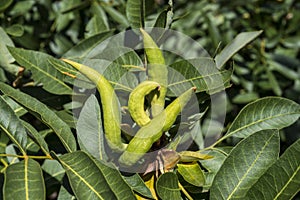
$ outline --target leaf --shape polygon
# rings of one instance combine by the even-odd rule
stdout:
[[[42,171],[39,164],[35,160],[26,158],[24,160],[15,164],[9,165],[5,171],[5,179],[3,191],[3,195],[4,199],[16,199],[20,200],[25,199],[23,200],[34,199],[46,199],[45,191],[44,180],[43,181]]]
[[[154,199],[158,199],[157,194],[156,196],[155,183],[156,183],[155,180],[155,175],[153,174],[149,179],[145,181],[145,184],[149,189],[151,193],[154,198]],[[142,199],[144,198],[138,198],[138,200]]]
[[[158,179],[156,183],[156,188],[158,196],[163,200],[168,200],[172,199],[173,200],[181,200],[180,188],[179,188],[177,175],[171,172],[167,172],[167,173],[162,174]]]
[[[125,200],[128,199],[128,200],[135,199],[133,191],[131,189],[127,183],[124,179],[120,172],[120,171],[117,170],[115,166],[111,165],[108,163],[102,162],[98,160],[94,160],[94,161],[104,176],[105,179],[107,183],[113,192],[115,196],[119,199]]]
[[[91,95],[86,101],[80,113],[77,124],[76,129],[80,147],[82,150],[86,150],[88,152],[97,159],[107,161],[108,158],[105,151],[104,140],[104,134],[101,113],[99,103],[95,95]]]
[[[73,134],[67,124],[64,122],[50,109],[47,106],[36,99],[26,94],[16,90],[9,86],[3,83],[0,83],[0,90],[7,95],[12,98],[20,104],[26,108],[32,113],[39,118],[54,131],[66,149],[67,151],[71,152],[76,150],[76,141],[73,135]]]
[[[129,26],[129,23],[126,17],[121,13],[117,10],[112,7],[113,6],[107,5],[103,5],[103,9],[108,13],[113,20],[121,25],[126,28]]]
[[[58,195],[57,200],[76,200],[76,199],[73,195],[69,193],[67,189],[66,189],[62,186],[59,191]]]
[[[3,28],[0,27],[0,39],[1,37],[0,44],[0,68],[2,68],[8,72],[14,75],[17,75],[19,71],[19,67],[15,65],[12,64],[15,60],[11,54],[9,52],[7,48],[7,46],[14,46],[14,44],[13,42],[3,29]]]
[[[10,139],[12,142],[16,144],[22,153],[22,154],[26,155],[26,151],[25,151],[27,143],[27,138],[26,131],[22,123],[11,108],[10,107],[5,101],[1,95],[0,98],[0,108],[1,112],[0,119],[0,127]]]
[[[55,59],[54,58],[44,53],[39,52],[30,50],[19,49],[19,48],[8,47],[9,51],[19,64],[32,71],[32,76],[35,81],[43,83],[43,88],[47,91],[54,94],[72,94],[73,90],[67,85],[63,82],[64,76],[63,74],[62,74],[54,68],[52,67],[48,61],[50,58]]]
[[[248,104],[242,109],[233,122],[229,128],[225,136],[220,139],[223,140],[231,136],[242,138],[244,138],[252,134],[261,130],[270,129],[280,129],[288,126],[292,124],[299,118],[300,114],[300,105],[288,99],[277,97],[265,97]]]
[[[0,130],[0,154],[5,153],[5,150],[10,141],[8,136],[5,134],[4,135],[1,129]]]
[[[104,167],[97,163],[87,154],[81,151],[76,151],[76,152],[65,154],[59,157],[57,157],[53,152],[53,156],[61,163],[65,170],[71,185],[73,191],[75,195],[78,199],[114,199],[121,196],[122,194],[118,192],[123,192],[128,196],[122,196],[126,199],[127,198],[131,199],[135,196],[128,195],[128,191],[124,190],[125,189],[123,184],[117,181],[121,177],[113,177],[118,175],[116,174],[112,175],[110,169]],[[119,190],[115,193],[113,192],[111,187],[115,187],[114,192],[117,188]],[[115,186],[120,183],[121,188]],[[111,175],[111,177],[106,177]]]
[[[4,11],[4,10],[10,6],[13,2],[13,0],[2,0],[0,3],[0,12]]]
[[[145,27],[144,26],[145,7],[145,0],[128,0],[126,6],[126,15],[130,25],[132,29],[141,28]]]
[[[215,58],[216,65],[218,69],[221,69],[224,65],[232,56],[249,43],[261,34],[264,31],[254,31],[252,32],[244,32],[239,34],[222,50]]]
[[[230,80],[231,74],[231,70],[225,70],[219,71],[216,67],[216,65],[212,59],[208,58],[199,58],[195,59],[182,60],[177,62],[170,65],[168,73],[168,91],[167,95],[171,96],[175,95],[176,96],[184,91],[185,91],[193,86],[197,86],[197,92],[207,91],[211,94],[220,89],[225,88],[229,86],[228,84]]]
[[[57,188],[61,186],[63,183],[63,179],[65,175],[65,171],[59,162],[55,160],[45,160],[42,166],[42,170],[43,170],[45,186],[46,186],[47,196],[51,195],[53,192],[57,191]]]
[[[20,24],[15,24],[11,26],[7,28],[6,27],[6,32],[11,35],[17,37],[19,37],[23,35],[24,33],[24,27]]]
[[[181,151],[180,153],[179,151],[180,158],[181,156],[180,161],[183,162],[192,162],[202,160],[214,158],[212,156],[205,154],[199,153],[201,152],[189,151]]]
[[[153,199],[152,193],[151,192],[147,186],[145,184],[143,180],[138,174],[133,174],[135,175],[127,176],[123,176],[123,177],[132,190],[133,190],[138,193],[150,199]]]
[[[243,104],[248,103],[252,101],[257,100],[259,97],[257,93],[255,92],[246,92],[248,93],[244,93],[238,94],[232,99],[233,103],[239,104]]]
[[[250,136],[242,141],[231,151],[229,155],[226,159],[218,172],[215,177],[210,191],[210,199],[231,199],[238,198],[242,199],[247,192],[251,187],[257,181],[257,177],[259,177],[264,174],[267,169],[275,162],[278,157],[279,151],[279,134],[278,130],[265,130],[256,133]]]
[[[158,16],[155,22],[154,27],[165,28],[166,28],[167,20],[167,14],[169,11],[169,9],[166,9],[162,11]]]
[[[56,112],[55,112],[57,116],[61,118],[70,128],[72,128],[76,129],[76,125],[77,119],[70,113],[66,110],[61,110]]]
[[[65,58],[75,58],[82,59],[86,57],[92,50],[102,42],[109,37],[112,36],[114,30],[110,30],[108,31],[102,32],[92,36],[86,39],[82,40],[76,45],[66,52],[63,56]]]
[[[33,126],[25,121],[22,121],[23,126],[24,126],[29,133],[29,134],[36,144],[38,144],[38,145],[41,149],[46,155],[49,155],[49,149],[47,144],[43,137],[38,132]]]
[[[14,111],[17,116],[20,117],[29,112],[21,106],[9,97],[5,95],[2,96],[3,98],[6,102]]]
[[[226,155],[223,154],[218,151],[211,151],[206,154],[213,156],[213,158],[206,160],[199,160],[199,161],[201,164],[207,171],[205,174],[205,184],[203,187],[207,189],[209,189],[210,188],[212,183],[215,176],[219,170],[223,163],[226,158]]]
[[[203,172],[200,167],[197,163],[192,163],[190,164],[177,164],[178,170],[178,171],[184,179],[186,181],[191,184],[196,186],[199,187],[203,186],[205,182],[205,178]]]
[[[300,190],[300,161],[299,157],[300,153],[300,138],[295,143],[290,146],[271,167],[267,170],[265,174],[259,178],[255,185],[249,190],[246,196],[249,199],[258,199],[262,200],[273,199],[283,199],[281,200],[292,199]]]

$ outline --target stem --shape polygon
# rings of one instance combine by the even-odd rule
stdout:
[[[181,190],[184,194],[189,200],[193,200],[193,199],[184,188],[180,183],[179,181],[178,184],[178,185]]]
[[[228,154],[224,151],[220,149],[216,148],[211,148],[211,150],[214,150],[219,152],[225,155],[226,156],[228,156]]]
[[[9,165],[8,164],[4,159],[0,159],[1,163],[3,164],[5,168]]]

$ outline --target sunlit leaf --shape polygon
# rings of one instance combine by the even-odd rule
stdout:
[[[44,53],[30,50],[19,49],[19,48],[8,47],[9,50],[19,64],[32,71],[32,76],[35,81],[43,83],[43,88],[51,93],[56,94],[72,94],[73,89],[68,86],[68,85],[63,82],[64,78],[64,75],[51,66],[48,60],[52,58],[51,56]]]
[[[169,199],[176,200],[181,200],[180,188],[179,188],[177,175],[171,172],[167,172],[167,173],[162,174],[158,179],[156,183],[156,187],[157,193],[160,198],[164,200],[171,200]]]
[[[299,118],[300,114],[300,105],[288,99],[277,97],[266,97],[257,100],[245,106],[240,112],[232,123],[226,134],[222,139],[227,138],[231,136],[242,138],[246,137],[258,131],[268,129],[280,129],[288,126],[292,124]]]
[[[151,199],[153,199],[153,197],[150,190],[149,189],[145,184],[143,180],[138,174],[133,174],[135,175],[127,176],[123,176],[123,177],[128,184],[131,188],[131,189],[140,194]]]
[[[199,187],[203,186],[205,182],[205,178],[203,172],[200,167],[197,163],[190,163],[188,164],[177,164],[178,170],[178,171],[180,174],[184,179],[186,181],[191,184]]]
[[[295,143],[290,146],[271,167],[267,170],[265,174],[259,178],[255,185],[248,191],[247,195],[247,199],[258,199],[262,200],[275,199],[283,199],[281,200],[292,199],[300,190],[300,161],[299,157],[300,153],[300,138]]]
[[[22,36],[24,33],[24,27],[22,25],[18,24],[15,24],[11,26],[7,28],[6,27],[6,32],[11,35],[13,36],[18,37]]]
[[[134,197],[132,192],[129,196],[128,194],[132,191],[126,189],[120,181],[119,183],[120,178],[122,179],[120,174],[118,178],[115,174],[109,177],[111,173],[120,173],[116,171],[106,166],[105,167],[100,164],[95,162],[89,155],[81,151],[76,151],[76,152],[65,154],[58,157],[54,154],[53,155],[62,165],[66,171],[71,186],[75,195],[79,199],[113,199],[119,197],[122,193],[126,192],[126,197],[124,194],[123,199],[131,199]],[[121,184],[117,187],[116,186],[117,184]],[[113,189],[110,187],[116,187]],[[118,189],[118,191],[115,190]]]
[[[22,161],[15,164],[9,165],[5,171],[5,180],[4,184],[3,193],[4,199],[16,199],[20,200],[37,199],[45,199],[45,189],[44,180],[42,175],[42,171],[39,164],[35,160],[26,158]]]
[[[212,59],[208,58],[198,58],[196,59],[192,59],[179,61],[171,64],[168,70],[168,95],[179,94],[193,86],[197,86],[197,92],[207,91],[211,94],[217,91],[225,88],[229,86],[228,84],[230,80],[231,70],[225,70],[219,71],[216,67],[216,65]]]
[[[266,130],[255,133],[242,141],[231,151],[229,155],[226,159],[218,172],[215,177],[210,191],[210,199],[222,199],[243,198],[246,193],[257,180],[257,178],[264,174],[267,169],[275,162],[278,157],[279,151],[279,135],[278,130]]]
[[[261,31],[255,31],[251,32],[244,32],[237,35],[221,52],[215,57],[216,65],[218,69],[221,69],[228,60],[236,53],[242,48],[257,37],[263,32]]]

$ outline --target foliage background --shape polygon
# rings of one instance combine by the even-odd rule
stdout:
[[[167,14],[171,28],[182,32],[196,40],[213,56],[226,46],[239,32],[245,31],[264,30],[263,34],[257,39],[237,54],[229,64],[234,64],[234,73],[232,80],[233,85],[227,92],[229,102],[228,107],[228,114],[226,121],[231,122],[244,105],[260,97],[269,96],[277,96],[286,97],[300,104],[300,31],[299,27],[300,15],[300,2],[296,0],[269,0],[229,1],[225,0],[205,1],[173,1],[157,0],[153,1],[147,1],[146,26],[154,23],[159,14]],[[63,0],[59,1],[43,0],[8,0],[0,2],[0,68],[0,80],[8,83],[37,98],[47,105],[60,111],[61,116],[69,117],[66,111],[70,106],[70,97],[66,95],[54,95],[47,92],[40,87],[40,83],[33,80],[30,71],[21,72],[19,66],[15,65],[13,57],[6,51],[6,45],[19,47],[44,52],[58,58],[62,57],[73,47],[81,41],[97,34],[108,31],[113,34],[126,30],[129,26],[125,11],[126,11],[125,2],[121,0],[103,0],[99,1],[93,0]],[[281,132],[282,151],[300,137],[300,120],[295,124]],[[39,130],[43,130],[45,126],[28,114],[23,117]],[[70,126],[74,127],[73,120],[69,120]],[[236,141],[227,140],[226,142],[234,144]],[[51,138],[47,138],[50,143]]]

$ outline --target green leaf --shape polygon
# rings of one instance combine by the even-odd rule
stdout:
[[[63,82],[64,76],[63,74],[62,74],[54,68],[52,67],[48,61],[50,58],[55,59],[54,58],[44,53],[39,52],[30,50],[19,49],[19,48],[8,47],[8,49],[13,56],[20,65],[32,71],[32,76],[35,81],[43,83],[43,88],[49,92],[55,94],[72,94],[73,90],[67,85]]]
[[[57,191],[57,188],[61,186],[63,183],[63,179],[65,175],[65,171],[59,162],[55,160],[45,160],[43,163],[42,168],[44,176],[44,180],[46,188],[47,194],[47,196],[51,195],[53,192]]]
[[[198,164],[199,163],[191,163],[187,164],[177,164],[178,170],[178,171],[184,179],[186,181],[191,184],[199,187],[203,186],[205,182],[205,178],[203,172]]]
[[[86,153],[79,151],[74,152],[66,154],[58,157],[53,153],[53,157],[57,159],[61,164],[65,170],[69,180],[71,186],[74,193],[77,198],[82,200],[87,199],[111,199],[114,195],[111,190],[107,184],[103,175],[91,157],[89,157]]]
[[[300,161],[299,157],[300,153],[300,138],[295,143],[291,145],[271,167],[267,170],[265,174],[259,178],[255,185],[249,190],[246,196],[249,199],[258,199],[262,200],[275,199],[283,199],[281,200],[292,199],[300,190]]]
[[[264,31],[254,31],[252,32],[244,32],[239,34],[222,50],[215,58],[216,65],[218,69],[221,69],[224,65],[232,56],[249,43],[261,34]]]
[[[200,160],[201,166],[203,166],[207,171],[205,174],[205,185],[203,186],[204,188],[209,189],[211,186],[214,178],[217,173],[222,165],[224,161],[227,157],[222,153],[218,151],[209,151],[211,152],[207,152],[207,154],[213,156],[213,158],[206,160]],[[206,153],[205,151],[204,153]]]
[[[181,200],[180,188],[179,188],[177,175],[171,172],[166,172],[168,173],[161,174],[156,183],[156,188],[158,196],[163,200]]]
[[[201,160],[214,158],[212,156],[205,154],[199,153],[201,152],[191,151],[182,151],[178,153],[180,156],[180,161],[183,162],[195,162]]]
[[[65,58],[75,58],[82,59],[86,57],[91,51],[103,41],[109,37],[112,36],[114,30],[110,30],[108,31],[102,32],[92,36],[86,39],[82,40],[76,45],[66,52],[63,56]]]
[[[74,196],[68,192],[69,191],[62,186],[59,191],[57,200],[76,200],[75,196]]]
[[[90,53],[92,54],[88,56],[92,59],[86,59],[84,64],[96,70],[107,78],[114,88],[125,91],[130,91],[138,85],[138,81],[136,75],[127,71],[129,70],[125,67],[129,65],[140,66],[144,66],[142,61],[136,52],[129,48],[119,47],[117,52],[114,48],[109,48],[105,49],[102,53],[96,52]]]
[[[5,134],[4,135],[1,129],[0,130],[0,151],[1,155],[3,153],[5,153],[6,148],[10,141],[8,136]]]
[[[24,121],[22,121],[23,126],[24,126],[29,133],[29,134],[35,143],[38,144],[38,145],[41,149],[46,155],[49,155],[49,149],[47,144],[45,140],[44,139],[36,129],[30,124]]]
[[[193,86],[197,86],[197,92],[208,91],[211,93],[213,93],[219,89],[225,88],[229,86],[228,84],[230,80],[231,70],[225,70],[219,71],[216,67],[216,65],[212,59],[208,58],[198,58],[196,59],[192,59],[179,61],[172,64],[170,66],[168,69],[168,91],[167,95],[170,96],[177,95],[187,90]]]
[[[22,25],[18,24],[15,24],[5,29],[5,31],[9,34],[13,36],[18,37],[22,36],[24,33],[24,27]]]
[[[26,108],[32,113],[39,118],[54,131],[66,149],[67,151],[71,152],[76,150],[76,141],[73,135],[73,134],[67,124],[64,122],[50,109],[47,106],[36,99],[26,94],[16,90],[9,86],[3,83],[0,83],[0,90],[4,93],[12,98],[20,104]]]
[[[11,108],[10,107],[3,98],[4,97],[0,96],[0,108],[1,112],[0,119],[0,127],[11,140],[12,142],[16,144],[22,153],[22,154],[26,155],[26,151],[25,151],[27,143],[27,138],[26,131],[22,123]],[[1,90],[1,85],[0,88]]]
[[[267,169],[275,162],[278,157],[279,151],[279,134],[278,130],[266,130],[255,133],[242,141],[231,151],[229,155],[226,159],[218,172],[215,177],[210,191],[210,199],[226,199],[243,198],[246,193],[257,180],[257,178],[264,174]]]
[[[169,11],[170,10],[165,9],[167,10],[163,10],[158,16],[155,22],[154,27],[156,27],[165,28],[167,23],[167,15]]]
[[[14,44],[13,42],[3,29],[4,28],[0,27],[0,39],[1,37],[0,44],[0,68],[2,68],[6,71],[14,75],[17,75],[19,71],[19,67],[15,65],[12,64],[15,60],[11,54],[9,52],[7,48],[7,46],[14,46]]]
[[[272,89],[275,94],[275,95],[280,96],[282,95],[282,91],[280,87],[279,83],[276,77],[271,70],[267,70],[267,76],[269,80],[269,83],[272,87]]]
[[[61,111],[57,111],[56,114],[59,117],[71,128],[72,128],[76,129],[76,125],[77,119],[72,115],[73,114],[69,112],[66,110],[59,110]]]
[[[145,6],[145,0],[128,0],[126,6],[126,15],[130,25],[132,29],[139,28],[143,28],[144,26],[144,21],[145,9],[144,4]]]
[[[71,186],[75,195],[79,199],[114,199],[121,196],[122,193],[128,196],[123,195],[123,198],[133,199],[133,192],[130,196],[123,183],[119,182],[121,177],[117,171],[113,171],[109,167],[103,166],[96,161],[91,158],[88,154],[81,151],[76,152],[70,153],[57,157],[53,152],[53,155],[62,165],[66,171]],[[118,188],[116,184],[120,184]],[[115,187],[112,191],[111,187]]]
[[[86,101],[83,107],[79,116],[76,129],[77,131],[78,141],[81,149],[86,151],[96,158],[102,160],[107,160],[108,158],[105,151],[103,126],[100,107],[97,99],[95,95],[91,95]]]
[[[247,92],[249,93],[244,93],[238,94],[232,99],[233,103],[239,104],[243,104],[248,103],[252,101],[257,100],[259,97],[257,93],[255,92]]]
[[[143,180],[138,174],[135,174],[131,176],[123,176],[123,177],[132,190],[133,190],[138,193],[150,199],[153,199],[152,193],[151,192],[147,186],[145,184]]]
[[[110,16],[114,21],[119,23],[121,25],[126,28],[129,26],[129,23],[126,17],[121,13],[117,10],[112,7],[113,6],[107,5],[103,5],[103,7],[102,7]]]
[[[4,0],[0,1],[0,12],[4,11],[4,10],[10,6],[13,2],[13,0]]]
[[[26,158],[22,161],[15,164],[8,166],[5,172],[5,180],[4,184],[3,193],[4,199],[16,199],[20,200],[25,199],[23,200],[34,199],[45,199],[45,189],[44,182],[41,169],[39,164],[35,160]]]
[[[300,105],[288,99],[277,97],[265,97],[253,102],[248,104],[242,109],[229,128],[225,136],[220,140],[223,140],[231,136],[242,138],[244,138],[252,134],[261,130],[270,129],[280,129],[288,126],[292,124],[299,118],[300,114]]]
[[[120,171],[117,170],[115,166],[111,165],[107,165],[110,163],[102,163],[101,161],[95,160],[94,161],[104,176],[105,179],[107,183],[118,200],[119,199],[126,200],[126,199],[130,200],[135,199],[134,193],[133,192],[127,183],[124,179],[120,172]]]
[[[29,112],[21,106],[9,97],[5,95],[2,96],[3,98],[6,102],[14,111],[17,116],[20,117]]]

